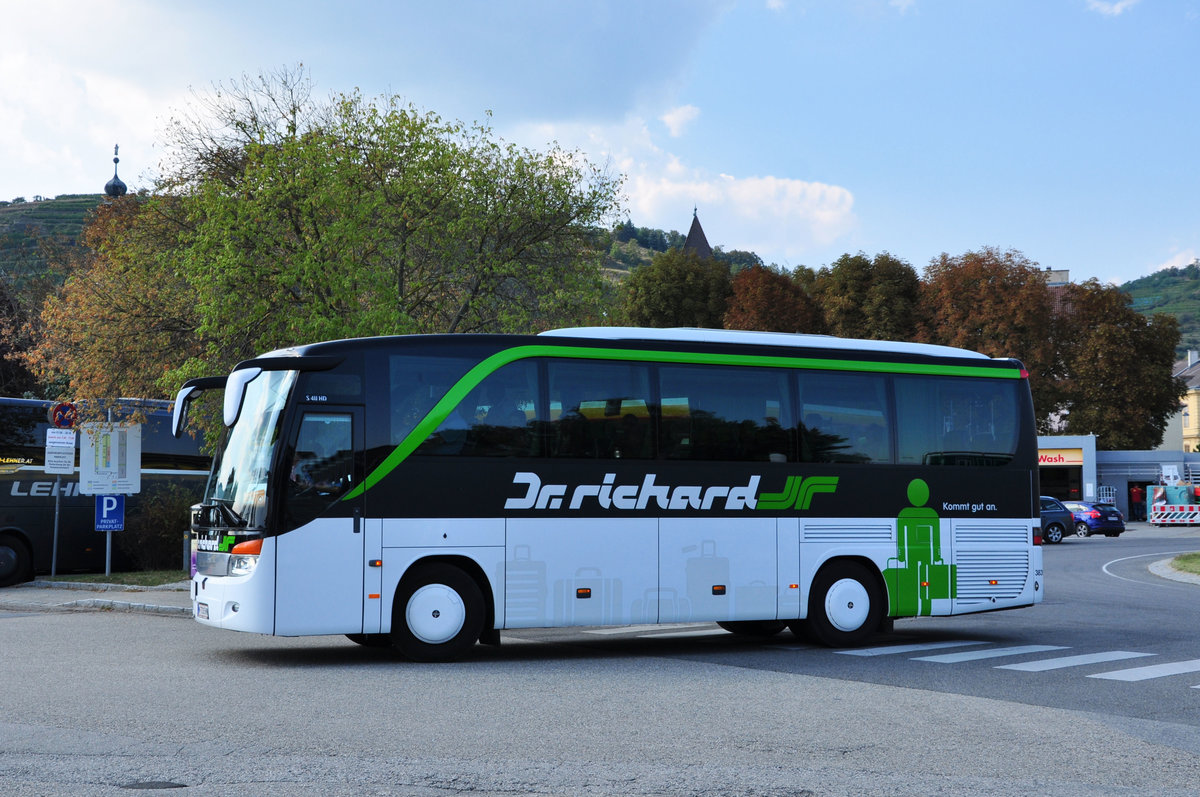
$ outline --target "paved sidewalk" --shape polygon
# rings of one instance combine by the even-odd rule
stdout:
[[[0,610],[13,611],[60,611],[99,610],[133,612],[191,617],[190,581],[157,587],[142,587],[113,584],[93,584],[70,582],[57,582],[40,580],[0,589]]]

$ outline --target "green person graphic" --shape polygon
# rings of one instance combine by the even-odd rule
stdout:
[[[954,598],[955,594],[954,567],[943,562],[940,520],[934,508],[924,506],[931,496],[928,484],[922,479],[914,479],[908,484],[907,497],[911,506],[899,511],[897,526],[897,556],[889,561],[885,576],[889,591],[889,616],[927,616],[932,614],[933,600]]]

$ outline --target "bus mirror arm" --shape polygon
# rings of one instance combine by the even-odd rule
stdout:
[[[171,430],[174,437],[179,438],[187,424],[188,409],[191,402],[197,398],[203,391],[224,388],[226,377],[204,377],[186,381],[177,394],[172,412],[172,423]]]

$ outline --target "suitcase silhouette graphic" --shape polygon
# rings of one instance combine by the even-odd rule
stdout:
[[[506,625],[512,627],[526,626],[546,621],[546,609],[547,587],[545,562],[535,562],[531,560],[531,550],[529,545],[519,545],[514,547],[514,558],[507,563],[506,590],[505,597]]]
[[[577,570],[573,579],[556,580],[554,588],[554,624],[571,625],[611,625],[622,624],[621,583],[618,579],[604,578],[599,568],[583,567]]]

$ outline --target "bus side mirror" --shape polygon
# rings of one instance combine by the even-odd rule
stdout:
[[[186,426],[189,406],[203,391],[207,390],[224,388],[226,381],[226,377],[203,377],[186,381],[177,394],[172,412],[172,435],[177,438],[181,436],[183,431]]]
[[[191,402],[200,392],[195,386],[181,388],[176,397],[172,412],[172,423],[171,430],[174,437],[179,439],[187,422],[188,408]]]

